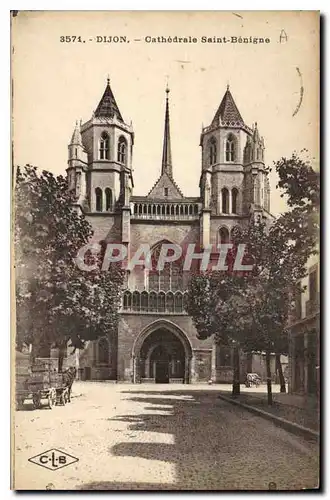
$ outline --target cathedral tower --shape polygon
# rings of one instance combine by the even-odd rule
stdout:
[[[129,211],[129,198],[133,184],[131,171],[134,136],[132,126],[125,123],[114,96],[108,79],[104,93],[91,119],[81,126],[82,142],[87,152],[88,164],[88,196],[90,212],[114,212],[125,206]]]
[[[205,180],[211,177],[212,179],[210,206],[213,214],[241,214],[244,188],[244,168],[243,151],[247,136],[251,135],[251,130],[246,126],[233,98],[228,85],[227,89],[219,107],[210,125],[202,130],[201,138],[202,156],[202,174],[201,183],[202,189],[210,183]]]
[[[203,203],[203,214],[201,222],[201,242],[205,245],[213,236],[208,234],[208,226],[213,225],[207,220],[218,219],[223,223],[225,232],[229,235],[230,229],[243,218],[249,217],[251,213],[269,211],[269,183],[265,169],[264,160],[264,142],[260,135],[256,124],[251,128],[246,125],[236,105],[228,85],[227,89],[210,125],[202,129],[200,144],[202,148],[202,169],[200,181],[201,196]],[[218,243],[220,238],[216,237],[210,243]]]

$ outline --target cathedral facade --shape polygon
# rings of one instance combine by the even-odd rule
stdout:
[[[134,143],[134,132],[131,124],[126,123],[120,111],[108,80],[104,93],[90,120],[76,125],[70,144],[67,173],[69,189],[75,191],[78,210],[84,213],[94,229],[93,240],[97,242],[122,243],[127,247],[128,256],[133,255],[141,244],[148,244],[156,257],[163,243],[177,244],[183,248],[192,243],[200,247],[228,242],[233,228],[243,226],[255,215],[270,219],[270,188],[264,162],[264,142],[255,123],[252,128],[245,124],[228,87],[210,125],[202,129],[200,139],[202,156],[198,197],[186,197],[175,181],[175,171],[172,162],[170,135],[169,89],[166,90],[163,148],[160,176],[147,195],[135,194],[132,170]],[[170,262],[162,270],[138,268],[126,273],[118,331],[89,344],[79,357],[79,366],[82,378],[139,382],[183,383],[212,381],[219,382],[230,382],[234,373],[231,348],[216,346],[212,338],[199,340],[192,320],[186,312],[186,306],[189,272],[183,271],[181,263]]]

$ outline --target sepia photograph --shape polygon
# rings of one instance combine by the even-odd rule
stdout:
[[[11,139],[12,143],[11,294],[11,490],[126,491],[295,491],[320,489],[320,407],[321,403],[320,296],[320,11],[11,11]]]

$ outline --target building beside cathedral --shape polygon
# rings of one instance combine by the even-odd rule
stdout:
[[[251,217],[259,216],[270,219],[270,188],[264,162],[265,145],[256,124],[251,128],[245,124],[228,87],[210,125],[202,129],[200,139],[202,156],[198,197],[186,197],[175,181],[175,165],[172,160],[170,135],[169,88],[166,89],[164,138],[159,138],[160,149],[163,139],[163,151],[159,177],[147,194],[135,194],[132,170],[134,147],[134,132],[131,124],[126,123],[116,101],[108,79],[104,93],[90,120],[76,125],[70,144],[67,170],[69,189],[75,190],[78,210],[84,213],[94,230],[93,240],[126,244],[129,256],[134,254],[141,244],[148,243],[156,257],[162,243],[173,243],[184,247],[193,242],[202,248],[206,245],[228,242],[234,227],[246,224]],[[111,379],[120,381],[191,382],[213,381],[220,382],[232,382],[232,353],[229,347],[217,347],[211,339],[199,340],[191,318],[185,311],[189,271],[183,271],[179,262],[165,264],[163,271],[136,268],[127,274],[117,334],[90,343],[80,355],[79,364],[84,379]],[[257,371],[248,365],[252,361],[242,357],[243,371]]]

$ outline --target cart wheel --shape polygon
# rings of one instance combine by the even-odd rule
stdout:
[[[41,399],[39,395],[37,394],[33,394],[33,404],[35,409],[40,409],[41,407]]]

